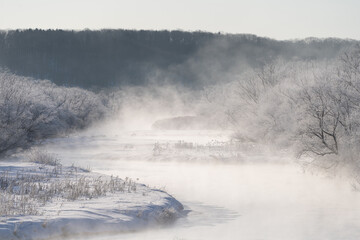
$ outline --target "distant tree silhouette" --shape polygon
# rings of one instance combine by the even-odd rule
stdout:
[[[295,57],[302,59],[315,59],[332,58],[338,55],[342,49],[355,43],[349,40],[327,39],[323,40],[313,39],[297,41],[278,41],[253,35],[240,34],[236,35],[226,34],[216,34],[204,32],[126,30],[74,31],[29,29],[29,30],[0,31],[0,65],[19,75],[51,80],[56,84],[68,86],[78,86],[87,88],[96,87],[100,88],[127,85],[142,85],[155,82],[160,84],[165,81],[190,87],[198,87],[220,80],[222,73],[236,68],[257,67],[272,58],[281,57],[287,59],[291,59]]]

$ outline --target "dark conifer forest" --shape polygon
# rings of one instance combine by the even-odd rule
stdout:
[[[40,79],[47,79],[59,85],[66,86],[76,86],[91,89],[107,88],[117,86],[135,86],[152,84],[161,85],[165,83],[178,84],[186,87],[201,88],[212,83],[228,81],[223,73],[236,71],[240,73],[249,67],[253,68],[260,67],[271,59],[281,58],[285,60],[317,60],[330,59],[338,56],[340,52],[345,50],[356,42],[352,40],[328,39],[314,39],[279,41],[247,34],[226,34],[202,32],[168,31],[107,30],[93,31],[89,30],[77,31],[28,29],[30,30],[12,30],[0,32],[0,66],[18,75]]]

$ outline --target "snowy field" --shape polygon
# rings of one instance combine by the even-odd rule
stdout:
[[[63,166],[58,162],[52,162],[52,165],[41,163],[32,163],[15,161],[9,162],[1,161],[0,166],[1,203],[0,210],[1,214],[0,223],[0,239],[38,239],[61,238],[91,234],[128,232],[171,223],[183,215],[183,205],[165,192],[157,189],[152,189],[129,178],[121,179],[117,177],[100,174],[75,166]]]

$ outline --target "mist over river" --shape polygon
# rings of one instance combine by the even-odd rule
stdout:
[[[360,1],[264,1],[143,1],[92,0],[88,1],[0,0],[0,172],[0,240],[300,240],[360,240],[360,27]]]
[[[242,239],[249,240],[272,239],[276,240],[283,239],[335,239],[360,239],[360,194],[352,189],[351,184],[345,179],[333,178],[305,171],[290,158],[282,154],[278,156],[254,152],[241,154],[241,162],[214,161],[214,156],[226,156],[219,151],[210,153],[206,150],[181,150],[171,151],[166,148],[182,141],[205,145],[210,142],[220,142],[228,140],[228,133],[212,131],[127,131],[112,133],[99,130],[91,131],[65,138],[52,139],[41,147],[59,156],[63,164],[73,164],[83,167],[89,167],[93,171],[116,176],[123,178],[128,177],[152,187],[163,189],[180,201],[188,212],[187,216],[168,226],[137,232],[95,236],[77,236],[72,239],[106,240],[111,239],[207,239]],[[155,144],[162,146],[163,150],[155,154]]]

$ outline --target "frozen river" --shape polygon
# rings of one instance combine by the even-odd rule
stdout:
[[[353,191],[350,184],[346,180],[329,178],[317,174],[305,173],[297,164],[280,164],[276,156],[271,157],[259,154],[240,155],[246,163],[222,163],[213,159],[221,159],[224,153],[204,150],[168,150],[180,140],[206,145],[212,141],[225,141],[228,134],[216,132],[190,131],[185,132],[175,131],[135,131],[113,134],[102,134],[90,132],[68,138],[54,140],[44,146],[50,152],[58,154],[64,164],[73,164],[84,167],[89,167],[94,171],[121,177],[129,177],[152,187],[162,188],[179,200],[190,211],[187,217],[178,220],[174,225],[135,233],[112,235],[77,237],[76,239],[104,240],[113,239],[153,239],[182,240],[199,239],[210,240],[214,239],[275,240],[303,239],[310,240],[333,239],[360,240],[360,193]],[[155,143],[159,144],[161,151],[155,153],[154,148]]]

